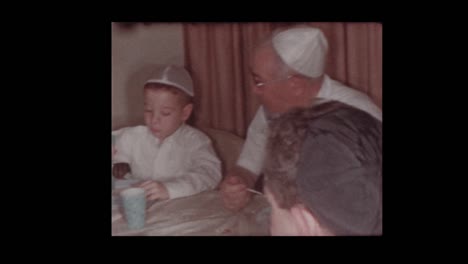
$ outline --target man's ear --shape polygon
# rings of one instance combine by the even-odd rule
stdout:
[[[191,103],[186,105],[185,105],[183,109],[182,117],[185,122],[190,116],[192,112],[193,108],[193,104]]]
[[[303,96],[304,92],[304,87],[305,87],[302,82],[304,81],[303,79],[297,76],[292,76],[290,82],[291,87],[293,95],[298,96]]]
[[[294,224],[301,235],[312,236],[319,235],[322,233],[321,228],[318,222],[311,212],[302,204],[297,204],[292,207],[290,211],[291,211],[292,219],[294,219]]]

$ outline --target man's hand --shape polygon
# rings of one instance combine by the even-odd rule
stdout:
[[[247,191],[247,188],[253,188],[255,181],[255,175],[249,171],[240,167],[236,167],[235,169],[228,173],[220,185],[220,190],[225,208],[234,211],[238,211],[243,208],[248,204],[251,199],[252,195],[251,193]]]
[[[113,174],[116,179],[122,179],[125,175],[131,171],[130,166],[128,163],[115,163],[113,167]]]

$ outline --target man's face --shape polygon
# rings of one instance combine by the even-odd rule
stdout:
[[[291,86],[287,77],[282,76],[278,76],[279,70],[276,61],[274,50],[267,45],[256,50],[251,61],[252,89],[259,98],[262,105],[271,113],[284,113],[294,106],[293,99],[293,95],[291,91]]]
[[[178,97],[174,94],[167,90],[159,89],[144,89],[144,119],[146,125],[154,136],[161,140],[163,140],[177,130],[183,122],[187,120],[190,115],[193,106],[190,104],[183,106],[182,105]]]

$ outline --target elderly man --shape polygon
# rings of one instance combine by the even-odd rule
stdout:
[[[247,138],[240,156],[237,162],[237,167],[226,175],[220,185],[220,189],[225,207],[232,210],[240,210],[251,200],[251,194],[246,190],[253,187],[263,168],[266,151],[266,144],[269,131],[268,120],[277,115],[296,107],[308,107],[312,105],[315,98],[320,98],[326,101],[339,101],[353,106],[368,113],[378,120],[382,121],[382,112],[366,95],[329,78],[324,72],[328,47],[327,40],[319,29],[303,26],[299,26],[275,33],[257,47],[251,61],[251,74],[253,79],[252,88],[262,103],[248,129]]]

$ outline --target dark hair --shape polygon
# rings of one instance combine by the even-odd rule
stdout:
[[[343,105],[338,102],[331,102],[318,105],[312,109],[310,108],[295,108],[272,120],[270,124],[270,132],[267,147],[267,156],[264,169],[265,179],[265,183],[275,197],[278,203],[281,208],[290,208],[295,204],[301,202],[297,195],[296,180],[297,166],[300,156],[301,147],[309,127],[309,122],[314,119]]]
[[[264,181],[280,208],[290,209],[296,204],[303,204],[317,219],[323,227],[337,235],[356,234],[381,234],[381,166],[382,162],[381,135],[381,122],[374,118],[369,114],[363,111],[339,102],[333,101],[308,108],[294,109],[272,120],[270,124],[270,134],[268,139],[267,152],[264,169]]]

